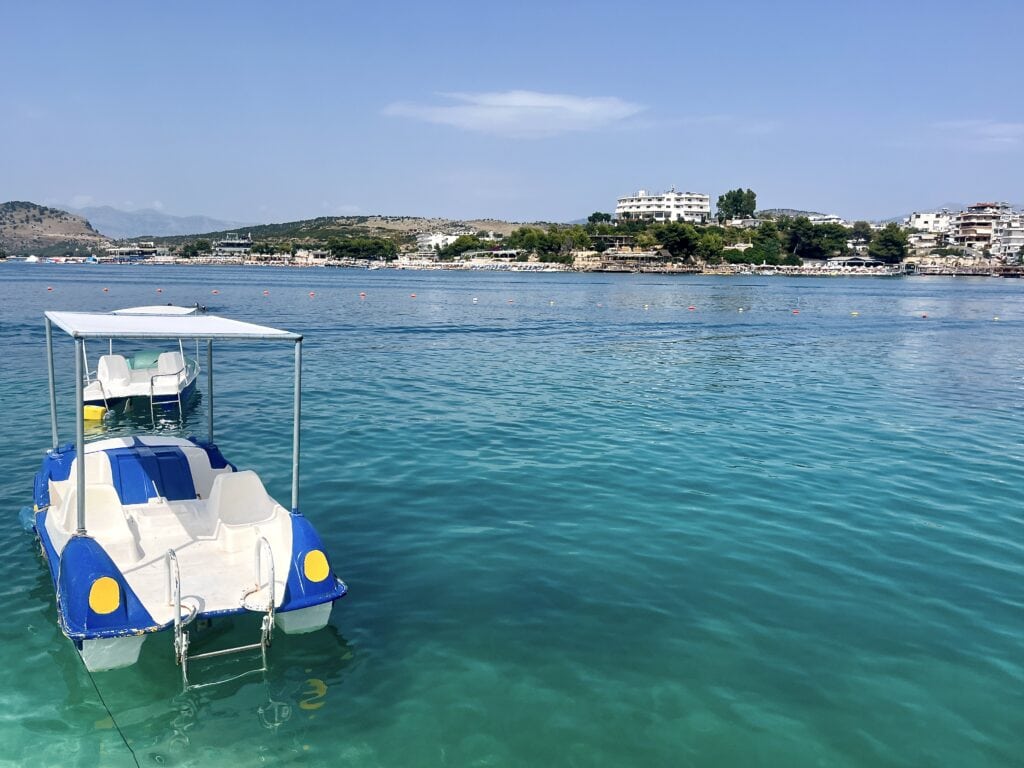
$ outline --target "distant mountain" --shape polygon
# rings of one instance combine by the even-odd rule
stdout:
[[[199,215],[189,216],[173,216],[154,209],[144,209],[132,211],[124,211],[108,206],[73,208],[66,209],[88,219],[92,226],[101,233],[113,239],[138,238],[144,236],[171,236],[190,235],[215,231],[234,230],[248,226],[243,223],[221,220]]]
[[[23,201],[13,201],[0,204],[0,249],[10,254],[49,256],[63,255],[77,251],[81,254],[97,251],[107,244],[108,240],[98,232],[83,218],[61,210]]]

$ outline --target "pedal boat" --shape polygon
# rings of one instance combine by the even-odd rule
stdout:
[[[136,663],[146,637],[161,631],[173,632],[175,661],[181,666],[184,689],[195,688],[188,680],[189,660],[241,651],[261,651],[264,669],[274,626],[287,633],[306,633],[326,626],[334,602],[346,594],[346,585],[334,575],[331,563],[312,524],[299,512],[299,477],[302,335],[212,315],[151,316],[49,311],[45,315],[53,448],[48,451],[36,476],[34,526],[55,587],[59,627],[76,646],[90,672],[118,668]],[[60,444],[55,389],[52,325],[74,338],[76,403],[82,403],[84,347],[86,339],[182,339],[206,341],[208,397],[207,439],[146,435],[107,438],[85,443],[83,408],[76,407],[75,443]],[[293,343],[295,363],[291,510],[269,496],[257,474],[228,463],[213,440],[213,344],[232,340]],[[241,647],[190,655],[188,627],[193,621],[249,612],[262,614],[259,640]]]
[[[108,339],[108,354],[100,355],[94,370],[90,370],[87,353],[83,350],[85,369],[85,386],[83,394],[83,404],[87,420],[101,418],[105,413],[123,409],[132,398],[147,399],[151,415],[154,420],[156,408],[166,411],[176,407],[180,416],[194,395],[200,369],[197,359],[186,357],[183,341],[178,338],[178,349],[170,351],[142,350],[129,355],[114,354],[113,339]],[[167,305],[157,305],[128,308],[114,311],[115,315],[142,315],[179,316],[195,314],[199,308]]]

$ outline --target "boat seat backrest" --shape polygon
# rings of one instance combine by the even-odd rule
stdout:
[[[113,480],[111,467],[109,459],[104,450],[85,454],[85,476],[87,485],[112,485]],[[77,457],[72,463],[69,478],[77,482]]]
[[[123,355],[104,355],[99,358],[96,376],[99,380],[105,384],[126,385],[131,382],[131,373],[127,361]]]
[[[267,493],[258,475],[249,469],[242,471],[220,474],[214,479],[207,506],[222,524],[228,526],[246,526],[271,519],[274,515],[276,503]]]
[[[188,461],[191,472],[197,498],[205,500],[209,499],[215,479],[219,475],[234,472],[229,465],[219,469],[212,468],[209,456],[202,448],[189,446],[181,448]]]
[[[85,481],[87,485],[101,484],[112,485],[113,481],[112,471],[109,459],[104,450],[85,454]],[[71,463],[66,480],[58,481],[50,480],[59,486],[66,485],[73,488],[77,483],[77,465],[78,461],[77,457]]]
[[[86,484],[85,489],[85,522],[87,533],[102,542],[107,541],[115,542],[131,536],[118,494],[112,485],[104,484]],[[73,532],[77,527],[77,490],[72,488],[65,498],[61,513],[60,526],[64,531]]]
[[[157,366],[158,374],[174,374],[179,372],[185,367],[182,355],[179,351],[162,352],[158,357]]]

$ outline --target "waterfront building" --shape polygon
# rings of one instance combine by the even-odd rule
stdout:
[[[297,249],[291,259],[291,263],[300,266],[326,266],[331,259],[331,251],[322,249]]]
[[[152,241],[138,241],[140,242],[125,243],[105,248],[106,259],[118,262],[129,262],[147,260],[158,257],[165,258],[169,252],[166,247],[159,247]]]
[[[966,248],[978,250],[986,250],[990,248],[994,229],[997,222],[1002,218],[1013,214],[1012,208],[1006,203],[990,202],[979,202],[952,217],[950,229],[950,239],[955,245]]]
[[[942,232],[928,231],[914,231],[907,235],[907,242],[908,248],[913,255],[922,255],[931,253],[935,249],[946,246],[946,234]]]
[[[945,233],[949,231],[952,223],[953,215],[947,208],[940,211],[920,212],[913,212],[904,222],[905,226],[922,232],[935,233]]]
[[[1012,212],[1001,217],[993,226],[991,249],[992,256],[1004,262],[1015,262],[1024,258],[1024,212]]]
[[[211,256],[215,257],[226,258],[247,258],[250,254],[252,250],[252,242],[251,235],[242,236],[237,233],[226,233],[225,238],[213,244]]]
[[[435,232],[431,233],[420,234],[416,236],[416,250],[420,253],[431,253],[444,248],[456,241],[460,235]]]
[[[614,216],[619,220],[644,220],[662,223],[680,221],[703,224],[710,219],[710,195],[690,192],[677,192],[674,187],[668,191],[660,193],[650,193],[642,188],[634,195],[618,198]]]

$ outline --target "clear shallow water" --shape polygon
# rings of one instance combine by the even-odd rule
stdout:
[[[22,765],[134,765],[86,672],[55,624],[52,589],[32,540],[17,524],[18,507],[31,503],[31,479],[49,439],[41,312],[47,308],[102,310],[153,302],[200,303],[230,315],[306,333],[302,508],[318,527],[351,594],[337,604],[327,631],[304,637],[276,636],[267,677],[181,697],[168,638],[149,639],[138,668],[94,676],[99,691],[142,765],[273,764],[380,766],[488,765],[651,766],[1024,766],[1024,529],[1020,469],[1024,453],[1024,284],[1013,280],[708,278],[128,267],[2,264],[0,268],[0,397],[7,426],[0,450],[0,498],[9,523],[0,530],[0,590],[8,612],[0,630],[0,762]],[[257,469],[275,497],[289,496],[290,349],[220,346],[217,361],[217,441],[232,462]],[[64,367],[64,436],[71,437],[70,368]],[[203,434],[206,403],[199,403],[184,431]],[[255,630],[240,621],[227,635],[244,639]],[[57,359],[70,367],[70,344]]]

